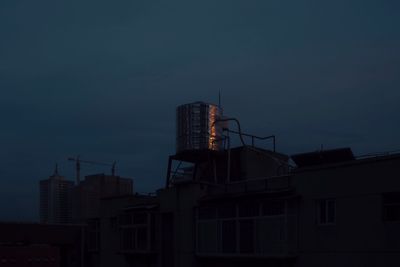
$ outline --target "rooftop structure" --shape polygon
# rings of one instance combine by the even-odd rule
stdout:
[[[212,150],[219,151],[222,147],[222,124],[217,121],[222,118],[222,108],[219,106],[202,102],[196,102],[179,106],[176,111],[177,121],[176,151],[177,153],[185,151],[202,150]]]

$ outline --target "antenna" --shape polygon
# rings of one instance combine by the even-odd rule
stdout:
[[[58,163],[55,164],[54,176],[59,176],[58,167]]]
[[[218,104],[219,108],[223,107],[221,105],[221,90],[219,90],[218,99]]]

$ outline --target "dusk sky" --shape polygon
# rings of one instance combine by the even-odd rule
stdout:
[[[0,220],[38,220],[39,181],[52,174],[55,162],[59,163],[60,174],[74,180],[74,165],[65,159],[79,155],[83,159],[110,162],[117,161],[117,175],[134,178],[136,192],[151,192],[164,185],[168,155],[175,153],[175,109],[177,105],[196,101],[217,102],[220,90],[225,115],[239,118],[244,131],[260,135],[277,135],[277,151],[289,154],[318,150],[322,143],[325,149],[350,146],[356,155],[400,149],[400,0],[340,0],[332,1],[310,0],[229,0],[160,0],[87,1],[77,0],[1,0],[0,5],[0,110],[2,125],[0,132]],[[108,168],[82,165],[82,175],[109,172]],[[268,149],[269,143],[259,143]]]

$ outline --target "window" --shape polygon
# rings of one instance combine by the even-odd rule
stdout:
[[[99,250],[100,244],[100,220],[98,219],[92,219],[87,222],[88,226],[87,230],[88,240],[88,250],[93,252],[97,252]]]
[[[289,200],[283,199],[262,199],[260,200],[241,200],[234,202],[220,204],[213,207],[207,206],[199,207],[197,211],[197,252],[202,254],[237,255],[261,255],[275,252],[280,253],[282,249],[286,249],[289,241],[289,236],[294,230],[295,216],[288,215],[289,206],[293,209],[293,204],[289,205]],[[290,233],[288,230],[291,227]]]
[[[236,220],[223,220],[221,223],[221,237],[222,253],[235,253],[236,251]]]
[[[265,216],[275,216],[284,215],[285,211],[285,201],[281,200],[268,200],[263,203],[262,212],[262,214]]]
[[[238,205],[239,217],[254,217],[259,216],[259,204],[255,202],[246,202],[242,203],[239,203]]]
[[[217,253],[218,231],[218,225],[219,225],[217,220],[210,220],[206,221],[199,221],[198,224],[198,251],[204,253]]]
[[[133,223],[134,225],[143,224],[147,224],[147,214],[143,212],[139,213],[135,213],[133,216]]]
[[[127,228],[122,230],[122,249],[125,250],[132,250],[135,246],[136,233],[135,229],[129,228]]]
[[[132,214],[128,213],[129,214],[124,214],[120,216],[119,220],[119,224],[122,225],[131,225],[132,223]]]
[[[118,222],[117,217],[110,217],[109,220],[110,228],[114,231],[116,231],[118,228]]]
[[[240,253],[254,253],[254,234],[255,236],[254,227],[254,220],[250,219],[252,220],[240,220],[239,223],[239,236],[240,238],[239,243],[240,249]]]
[[[199,219],[204,220],[211,219],[215,219],[216,217],[216,208],[214,207],[202,207],[200,208],[199,209],[199,214],[198,212]]]
[[[147,251],[152,249],[152,239],[153,237],[152,232],[154,220],[152,214],[147,212],[139,211],[137,212],[130,212],[121,216],[121,220],[122,224],[120,225],[121,245],[121,249],[126,252],[139,251]]]
[[[146,250],[147,248],[148,239],[147,234],[147,227],[145,226],[143,227],[137,227],[136,229],[137,233],[136,231],[137,242],[136,247],[138,250]]]
[[[387,193],[383,194],[383,219],[384,221],[393,222],[400,222],[400,192],[390,192],[392,193]]]
[[[319,225],[324,225],[335,224],[336,216],[336,201],[333,199],[323,199],[317,201],[317,221]]]
[[[234,204],[225,204],[219,207],[218,208],[218,217],[221,218],[232,218],[236,217],[236,205]]]

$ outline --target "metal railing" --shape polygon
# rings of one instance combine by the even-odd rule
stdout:
[[[224,184],[220,184],[217,186],[210,186],[208,189],[208,193],[211,195],[215,195],[229,193],[238,193],[257,192],[268,191],[272,192],[283,191],[292,189],[292,182],[291,175],[282,175],[284,176],[263,177],[244,180],[238,181],[232,181],[229,183]]]

